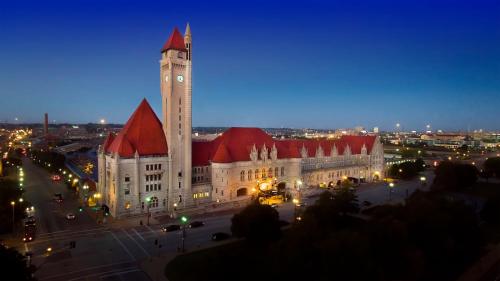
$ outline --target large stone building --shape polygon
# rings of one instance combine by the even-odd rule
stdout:
[[[357,181],[371,181],[379,178],[383,171],[383,148],[378,136],[343,136],[334,140],[277,140],[258,128],[231,128],[211,141],[192,140],[191,132],[192,62],[192,45],[190,28],[188,24],[184,37],[175,29],[161,50],[160,71],[160,83],[162,102],[162,123],[157,117],[146,100],[143,100],[121,131],[116,135],[110,135],[99,149],[98,162],[98,191],[101,195],[102,204],[108,206],[112,215],[117,217],[148,212],[164,212],[206,204],[246,201],[258,190],[267,190],[277,186],[284,187],[291,193],[302,187],[336,185],[343,179],[350,178]]]

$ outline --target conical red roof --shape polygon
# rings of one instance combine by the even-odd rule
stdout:
[[[145,98],[136,110],[132,115],[123,128],[110,145],[107,152],[112,153],[118,153],[122,157],[134,157],[136,150],[140,156],[144,156],[167,155],[168,149],[163,129],[161,123]]]
[[[161,51],[163,52],[168,50],[171,49],[183,51],[187,51],[186,47],[185,46],[184,39],[176,26],[173,31],[166,43],[164,45]]]

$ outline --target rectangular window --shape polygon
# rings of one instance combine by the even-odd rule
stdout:
[[[146,165],[146,170],[149,171],[149,165]]]
[[[149,185],[146,185],[146,192],[149,192]]]
[[[158,190],[162,191],[161,190],[161,184],[158,184]]]
[[[179,190],[181,187],[181,182],[178,182]]]
[[[161,164],[159,164],[158,167],[159,170],[161,170]]]
[[[125,178],[125,182],[129,182],[130,181],[130,177],[126,176]]]
[[[130,185],[128,184],[125,185],[124,194],[126,195],[130,194]]]

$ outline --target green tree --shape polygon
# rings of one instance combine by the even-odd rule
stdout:
[[[480,215],[481,219],[482,219],[488,223],[496,225],[500,225],[500,198],[496,197],[494,198],[489,198],[484,204],[480,212]]]
[[[346,187],[342,187],[334,192],[332,198],[332,203],[334,207],[334,210],[344,216],[349,213],[359,213],[359,206],[357,196],[355,192],[352,188]]]
[[[281,236],[281,232],[279,218],[279,214],[275,209],[268,205],[262,205],[254,203],[245,208],[239,213],[234,215],[231,221],[231,232],[236,237],[245,237],[249,242],[266,244],[277,239]]]
[[[485,172],[494,176],[498,178],[500,178],[500,157],[492,157],[494,158],[489,158],[485,161],[483,166]]]
[[[477,180],[479,172],[475,166],[468,164],[464,164],[456,163],[449,161],[442,161],[435,171],[435,177],[433,187],[435,189],[459,190],[463,190],[464,188],[472,186]]]
[[[33,276],[34,268],[28,268],[25,257],[18,252],[12,248],[7,248],[0,244],[0,262],[5,270],[3,270],[2,275],[2,280],[11,280],[28,281],[32,281],[36,280]]]

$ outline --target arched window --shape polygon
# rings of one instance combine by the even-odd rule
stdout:
[[[152,197],[151,200],[150,206],[151,208],[155,208],[158,207],[158,198],[156,197]]]
[[[252,170],[248,170],[247,174],[248,172],[248,176],[246,177],[248,177],[248,181],[251,181],[252,179]]]
[[[275,167],[274,172],[274,176],[277,177],[279,176],[278,171],[279,170],[278,167]]]
[[[283,167],[281,167],[281,176],[285,176],[285,168]]]
[[[262,168],[261,178],[264,178],[262,179],[266,178],[266,172],[265,168]]]
[[[254,175],[256,180],[259,179],[259,171],[260,170],[256,169]]]
[[[245,172],[243,169],[240,173],[240,181],[245,181]]]
[[[273,173],[272,175],[273,171],[272,168],[269,168],[268,173],[268,177],[271,177],[269,178],[273,177]]]

